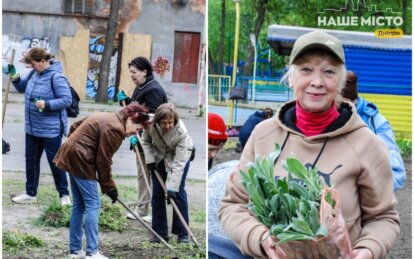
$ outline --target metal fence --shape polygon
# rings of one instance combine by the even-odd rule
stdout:
[[[281,104],[294,98],[292,89],[285,85],[281,85],[278,78],[260,78],[256,77],[255,80],[251,77],[238,77],[236,81],[236,87],[245,88],[247,92],[247,99],[232,102],[229,98],[231,80],[230,76],[208,75],[208,94],[209,112],[213,112],[221,115],[229,127],[238,127],[242,126],[249,116],[257,110],[267,107],[276,110]],[[395,132],[397,137],[401,137],[411,139],[412,112],[411,105],[412,99],[411,95],[401,95],[397,87],[392,88],[385,94],[372,93],[372,91],[365,91],[363,85],[360,90],[360,95],[369,101],[375,103],[378,107],[381,113],[391,124]],[[373,90],[379,87],[371,86]]]

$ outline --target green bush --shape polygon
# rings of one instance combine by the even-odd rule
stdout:
[[[406,139],[400,138],[402,139],[397,139],[396,141],[402,155],[403,159],[407,159],[411,158],[412,152],[412,140]]]
[[[7,231],[3,233],[2,244],[3,242],[3,251],[13,253],[15,253],[20,250],[26,248],[30,248],[41,247],[45,244],[44,243],[41,239],[35,236],[25,233]]]
[[[71,210],[71,206],[61,206],[60,202],[56,201],[58,200],[53,200],[52,204],[47,207],[42,214],[40,218],[36,221],[37,225],[54,227],[58,228],[59,227],[69,227],[70,218]]]
[[[119,205],[115,205],[110,202],[107,198],[101,197],[101,205],[99,219],[99,224],[100,230],[118,231],[121,232],[127,229],[128,226],[126,217],[125,216]],[[69,227],[70,218],[72,206],[61,206],[59,201],[54,200],[50,206],[46,208],[40,218],[36,222],[37,225],[53,227]]]
[[[112,204],[106,197],[105,199],[101,199],[102,202],[101,207],[99,219],[99,225],[101,230],[119,231],[120,232],[127,229],[128,227],[126,216],[124,214],[120,206]]]

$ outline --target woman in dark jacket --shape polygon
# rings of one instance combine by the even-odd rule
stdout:
[[[150,63],[145,57],[136,57],[128,64],[131,76],[131,78],[136,85],[136,87],[133,93],[131,98],[126,95],[122,89],[117,95],[117,98],[121,106],[123,101],[128,105],[132,101],[136,101],[141,104],[144,104],[148,108],[150,113],[155,113],[155,111],[161,104],[169,102],[164,90],[158,82],[154,78],[152,65]]]
[[[149,118],[146,107],[133,102],[121,111],[114,113],[110,113],[102,112],[93,114],[81,120],[76,121],[71,127],[68,139],[64,143],[56,155],[54,161],[58,167],[67,171],[70,175],[73,204],[70,222],[70,254],[71,258],[83,258],[85,253],[82,249],[83,218],[85,218],[84,225],[87,246],[86,248],[86,255],[94,258],[107,258],[99,254],[98,249],[98,231],[100,199],[97,183],[99,183],[102,192],[106,194],[115,202],[118,196],[116,185],[112,178],[111,168],[113,155],[119,148],[124,138],[135,134],[144,127],[149,126]]]
[[[46,155],[52,172],[56,188],[59,193],[62,205],[69,205],[70,203],[66,173],[62,170],[56,167],[52,160],[61,145],[63,135],[67,135],[67,126],[68,122],[65,108],[71,104],[72,99],[67,79],[63,73],[61,62],[53,60],[53,55],[47,52],[42,48],[33,48],[27,54],[25,58],[25,63],[30,64],[33,69],[26,78],[21,79],[15,71],[13,66],[11,70],[13,77],[13,84],[18,91],[25,94],[25,130],[26,134],[25,138],[26,142],[25,150],[26,162],[26,192],[11,199],[17,203],[29,203],[36,202],[36,196],[39,183],[40,169],[40,159],[44,150],[46,151]]]
[[[136,85],[136,87],[130,99],[122,90],[118,93],[117,97],[121,105],[123,105],[122,103],[128,104],[132,101],[136,101],[141,104],[143,104],[148,108],[150,113],[155,113],[155,111],[161,104],[169,102],[164,90],[158,82],[154,78],[153,69],[149,61],[144,57],[136,57],[128,64],[131,76],[131,78]],[[138,203],[143,205],[138,207],[137,213],[147,222],[151,222],[151,215],[149,214],[149,210],[150,190],[147,189],[143,172],[142,173],[138,166]],[[138,141],[134,135],[130,140],[132,145],[135,145]],[[145,161],[141,146],[138,145],[142,161]],[[146,179],[150,179],[149,172],[145,171]],[[128,218],[135,219],[133,216],[127,215]]]

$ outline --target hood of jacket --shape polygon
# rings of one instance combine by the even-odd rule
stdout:
[[[355,105],[356,107],[357,113],[361,115],[364,114],[369,115],[367,116],[371,117],[375,115],[379,112],[377,106],[361,97],[358,97]]]
[[[42,75],[46,73],[54,72],[58,72],[63,73],[63,69],[62,62],[58,60],[54,59],[50,60],[50,66],[42,72],[40,74]]]
[[[295,108],[296,100],[286,103],[279,108],[274,119],[277,121],[281,128],[292,134],[299,135],[303,137],[305,141],[318,141],[322,139],[331,138],[345,134],[359,129],[366,126],[364,122],[360,119],[357,113],[355,106],[350,102],[345,101],[340,104],[338,109],[340,116],[330,125],[327,128],[323,133],[315,136],[311,136],[307,137],[296,127],[296,117]]]

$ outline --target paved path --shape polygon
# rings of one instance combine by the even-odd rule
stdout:
[[[11,151],[2,157],[2,167],[3,171],[25,171],[25,159],[24,155],[25,145],[24,118],[24,95],[17,93],[10,93],[6,110],[5,122],[3,129],[3,138],[10,143]],[[205,117],[200,118],[195,116],[197,110],[185,109],[179,108],[179,113],[183,118],[183,120],[192,138],[197,149],[196,158],[191,164],[188,178],[206,180],[206,144]],[[128,175],[132,176],[136,175],[136,164],[135,153],[129,150],[129,142],[126,138],[120,148],[113,158],[113,175]],[[121,108],[117,105],[110,105],[96,104],[90,101],[82,101],[80,104],[80,114],[78,118],[82,118],[94,112],[101,111],[115,112]],[[43,154],[41,161],[41,173],[51,173],[45,154]],[[76,120],[70,117],[69,124]]]

